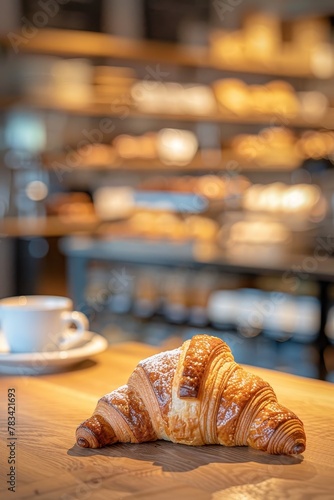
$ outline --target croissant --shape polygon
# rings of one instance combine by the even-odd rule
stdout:
[[[82,447],[97,448],[119,442],[139,443],[161,439],[188,445],[220,444],[227,446],[247,446],[273,454],[301,454],[305,449],[306,438],[302,422],[294,413],[278,403],[276,396],[271,386],[261,378],[246,371],[235,362],[230,349],[226,343],[220,339],[209,335],[196,335],[178,348],[152,356],[140,362],[131,375],[127,384],[106,395],[99,400],[93,415],[79,426],[76,431],[77,444]]]

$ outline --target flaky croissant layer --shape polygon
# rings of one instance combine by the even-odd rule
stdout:
[[[300,454],[305,450],[306,438],[302,422],[294,413],[278,403],[276,396],[270,385],[259,377],[246,371],[236,363],[227,344],[218,338],[206,335],[198,335],[185,342],[180,348],[155,355],[140,362],[130,377],[127,384],[101,398],[92,416],[81,424],[76,431],[77,444],[82,447],[98,448],[118,442],[138,443],[160,439],[190,445],[219,444],[227,446],[248,446],[274,454]]]

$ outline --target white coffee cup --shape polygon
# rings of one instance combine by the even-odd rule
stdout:
[[[10,352],[15,353],[48,352],[72,348],[81,344],[89,327],[88,319],[83,313],[73,310],[73,303],[69,298],[57,296],[36,296],[26,296],[10,297],[0,300],[0,327],[9,347]],[[76,330],[70,327],[75,324]]]

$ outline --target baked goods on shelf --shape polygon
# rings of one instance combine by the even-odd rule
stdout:
[[[247,446],[273,454],[300,454],[304,452],[306,444],[306,437],[302,422],[294,413],[279,403],[272,387],[262,379],[246,371],[235,362],[230,349],[227,344],[218,338],[206,335],[196,335],[179,348],[161,353],[141,361],[130,376],[127,384],[101,398],[92,416],[81,424],[76,431],[76,440],[79,447],[92,448],[99,448],[119,442],[139,443],[161,439],[193,446],[208,444],[219,444],[227,446]]]
[[[111,166],[114,164],[117,157],[115,148],[108,144],[98,143],[89,144],[89,143],[77,149],[77,150],[74,154],[74,159],[76,163],[76,167],[84,168],[97,167],[105,165]]]
[[[334,153],[334,132],[328,131],[306,131],[301,136],[298,141],[297,146],[302,155],[306,158],[320,159],[323,158],[332,158]]]
[[[196,135],[192,131],[170,128],[164,128],[157,132],[148,132],[142,135],[135,136],[127,134],[122,134],[114,138],[113,144],[119,158],[126,160],[138,159],[149,160],[158,160],[167,165],[172,164],[182,166],[189,164],[193,160],[198,148],[198,143]]]
[[[298,116],[300,109],[300,105],[297,94],[292,86],[288,83],[282,80],[274,80],[264,85],[248,85],[240,79],[232,78],[225,78],[225,79],[214,81],[212,85],[218,102],[222,111],[226,111],[231,112],[241,117],[245,117],[254,113],[272,116],[283,116],[290,119]]]
[[[232,224],[230,228],[224,227],[222,229],[219,236],[223,246],[233,251],[236,245],[244,245],[249,249],[251,245],[281,245],[289,240],[290,233],[289,229],[281,222],[261,220],[254,221],[248,220],[242,220]]]
[[[302,161],[311,158],[315,159],[326,158],[332,158],[334,151],[334,133],[331,131],[314,131],[310,130],[303,132],[299,137],[290,129],[283,127],[269,127],[263,129],[257,134],[240,134],[235,136],[226,148],[240,163],[246,165],[255,162],[256,165],[263,168],[275,167],[288,168],[298,167]]]
[[[207,217],[196,215],[189,215],[183,218],[176,214],[165,212],[137,211],[124,225],[124,229],[128,228],[129,235],[136,236],[142,236],[156,239],[166,239],[180,241],[190,240],[211,241],[215,241],[219,228],[219,224],[215,221]]]
[[[155,133],[151,132],[148,132],[144,134],[139,136],[135,136],[127,134],[121,134],[115,137],[113,141],[113,145],[116,151],[119,158],[124,159],[142,159],[153,160],[157,158],[157,137]]]
[[[193,160],[198,148],[198,141],[196,135],[192,132],[188,130],[184,130],[169,128],[165,128],[160,130],[157,136],[157,143],[156,141],[158,156],[160,160],[167,165],[172,164],[180,165],[180,166],[189,164]]]
[[[144,181],[139,185],[139,189],[147,191],[164,191],[186,193],[193,193],[201,196],[210,201],[223,201],[227,198],[234,196],[241,197],[250,184],[250,181],[245,177],[241,175],[235,175],[231,176],[227,175],[216,175],[211,174],[207,175],[196,176],[184,175],[183,176],[153,177]]]
[[[143,80],[135,83],[131,89],[131,97],[136,110],[148,113],[162,113],[198,115],[209,115],[217,111],[217,104],[211,88],[207,85],[191,84],[184,84],[173,82],[164,82]]]
[[[298,96],[300,109],[300,115],[306,120],[310,123],[314,122],[318,122],[323,118],[327,111],[329,107],[329,101],[326,95],[319,91],[314,90],[310,91],[298,92]]]
[[[152,238],[176,240],[183,240],[187,237],[186,229],[182,220],[178,215],[167,212],[161,212],[139,211],[129,218],[127,225],[129,229],[129,234],[135,236],[142,236]]]
[[[297,214],[306,216],[310,216],[322,197],[320,189],[316,185],[306,184],[296,184],[291,186],[278,182],[266,185],[254,184],[247,189],[243,198],[243,207],[248,210],[253,211],[260,211],[287,214]]]
[[[84,192],[65,192],[63,193],[55,193],[48,196],[46,204],[47,215],[54,216],[58,216],[68,220],[72,218],[88,218],[91,216],[95,216],[95,207],[89,195]]]
[[[241,70],[248,67],[251,72],[255,64],[255,71],[286,73],[293,75],[306,75],[313,74],[319,78],[330,78],[334,71],[334,55],[331,42],[331,27],[328,18],[310,17],[297,19],[283,25],[281,19],[270,13],[256,12],[246,16],[241,29],[233,31],[213,30],[210,36],[210,51],[213,62],[219,65],[220,62],[229,65],[233,68]],[[283,32],[288,27],[290,38],[287,42]],[[217,5],[217,10],[221,7]]]
[[[227,63],[239,65],[246,62],[259,63],[270,67],[273,59],[280,52],[282,43],[280,19],[275,16],[262,13],[253,13],[246,17],[241,29],[233,31],[214,30],[211,34],[210,39],[210,49],[212,57],[217,62],[221,61]]]
[[[282,80],[274,80],[263,86],[262,98],[267,105],[267,109],[262,112],[278,116],[282,115],[289,118],[296,117],[300,110],[300,106],[294,87],[287,82]],[[257,99],[254,103],[254,110],[259,102]],[[251,85],[249,89],[253,89]]]
[[[281,23],[279,17],[273,14],[272,15],[262,12],[255,12],[246,16],[243,24],[244,54],[245,58],[251,61],[259,61],[266,63],[270,61],[280,52],[282,44],[281,33]]]
[[[237,160],[246,164],[255,161],[258,166],[263,167],[272,167],[291,168],[299,166],[303,158],[301,151],[296,147],[297,139],[294,133],[289,129],[282,127],[269,127],[261,130],[259,134],[241,134],[234,137],[231,142],[231,148]]]
[[[236,78],[227,78],[216,81],[212,83],[216,98],[222,110],[227,110],[240,116],[248,115],[252,109],[251,97],[250,93],[249,86],[241,80]]]
[[[246,170],[254,168],[269,169],[273,168],[288,169],[298,168],[306,158],[332,158],[334,150],[334,132],[327,130],[318,131],[308,130],[298,135],[287,127],[272,126],[263,128],[258,134],[239,134],[223,142],[222,147],[213,149],[200,149],[196,134],[189,130],[165,128],[157,132],[147,132],[141,135],[119,134],[113,139],[111,144],[103,143],[88,143],[77,149],[69,149],[62,155],[45,155],[47,164],[56,171],[70,172],[78,168],[126,168],[142,170],[152,170],[166,167],[176,169],[186,167],[190,170],[205,170],[216,169],[237,172],[239,167]],[[221,199],[226,191],[226,182],[216,175],[211,174],[196,178],[192,176],[168,179],[168,189],[183,192],[193,191],[203,195],[210,199]],[[315,117],[315,109],[319,97],[316,92],[315,102],[304,106],[304,111],[311,119]],[[261,112],[265,111],[266,103],[259,98],[254,100],[260,103]],[[230,176],[230,185],[235,176]],[[314,93],[308,92],[305,96]]]

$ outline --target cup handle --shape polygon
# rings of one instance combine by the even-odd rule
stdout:
[[[69,327],[72,323],[76,326],[76,330],[71,330],[67,329],[61,340],[60,345],[61,349],[68,349],[76,347],[85,341],[89,340],[91,338],[91,334],[88,333],[89,326],[89,322],[87,317],[81,312],[77,311],[67,311],[62,313],[62,321],[65,327]]]

